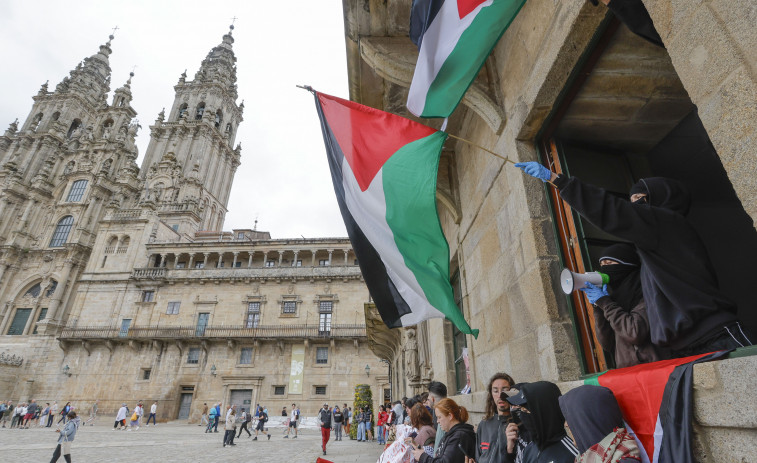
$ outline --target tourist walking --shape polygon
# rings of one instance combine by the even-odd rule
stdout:
[[[28,429],[30,423],[36,415],[38,411],[38,406],[35,399],[32,399],[31,403],[27,407],[26,411],[23,417],[23,421],[21,425],[21,429]]]
[[[215,409],[215,415],[213,428],[216,433],[218,432],[218,424],[220,419],[221,411],[221,404],[220,402],[216,404]]]
[[[335,406],[332,416],[333,418],[333,428],[335,437],[335,441],[342,441],[342,428],[344,419],[344,415],[338,406]]]
[[[12,418],[10,428],[13,428],[20,425],[21,420],[25,411],[25,403],[19,403],[15,409]]]
[[[250,412],[246,412],[244,407],[241,410],[240,422],[242,423],[237,437],[240,437],[243,431],[248,432],[248,439],[252,435],[248,427],[252,420],[252,416]]]
[[[203,406],[201,413],[201,423],[197,426],[202,426],[203,424],[207,425],[208,423],[208,408],[207,403],[204,403]]]
[[[344,423],[345,432],[349,437],[351,425],[352,419],[352,412],[351,408],[348,407],[345,403],[342,410],[345,418]]]
[[[94,426],[94,421],[96,420],[98,409],[98,400],[95,400],[90,410],[89,418],[86,422],[90,423],[90,426]]]
[[[216,409],[215,407],[211,407],[209,413],[209,418],[205,432],[205,433],[209,433],[212,432],[215,421],[216,413]]]
[[[265,431],[265,424],[268,420],[268,415],[264,410],[262,406],[258,408],[258,421],[257,425],[255,429],[255,436],[252,440],[257,440],[259,431],[267,435],[269,441],[271,437],[271,434]]]
[[[71,463],[71,444],[74,440],[80,421],[76,420],[77,416],[75,411],[71,411],[68,415],[68,421],[62,430],[58,429],[56,432],[60,433],[57,445],[52,457],[51,463],[56,463],[62,454],[66,463]]]
[[[297,438],[297,426],[300,415],[299,409],[296,406],[296,404],[292,404],[292,408],[291,415],[288,421],[287,425],[286,434],[283,438],[288,438],[290,433],[293,429],[295,434],[293,438]]]
[[[385,432],[384,427],[386,423],[387,417],[388,419],[388,414],[384,405],[380,405],[378,414],[377,419],[377,429],[376,434],[377,440],[379,444],[386,444],[385,437]]]
[[[39,423],[39,427],[46,427],[48,422],[50,418],[50,412],[51,408],[49,403],[46,403],[46,405],[43,410],[40,417]]]
[[[148,417],[148,422],[147,420],[146,426],[149,426],[150,421],[152,418],[153,422],[153,426],[156,426],[156,421],[157,405],[157,401],[155,401],[151,406],[150,413]]]
[[[364,442],[368,440],[366,440],[365,425],[365,414],[363,408],[359,407],[356,420],[358,425],[357,432],[357,442]]]
[[[224,424],[225,433],[223,443],[223,447],[228,445],[232,446],[237,445],[233,442],[236,430],[236,411],[232,405],[226,417],[225,426]]]
[[[331,425],[332,424],[331,413],[328,408],[328,404],[324,403],[323,407],[319,413],[319,421],[321,429],[323,455],[326,455],[326,445],[330,437]]]
[[[61,417],[56,424],[60,424],[62,421],[65,425],[67,414],[71,411],[71,407],[70,402],[67,402],[63,408],[62,407],[61,414],[60,412]]]
[[[54,401],[54,402],[51,408],[50,407],[50,412],[47,421],[46,427],[51,427],[56,416],[58,412],[58,406],[57,401]]]
[[[126,425],[125,421],[127,416],[128,410],[126,403],[122,403],[122,405],[119,409],[114,423],[114,430],[119,429],[125,429]]]

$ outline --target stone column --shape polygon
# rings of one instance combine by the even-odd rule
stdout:
[[[193,268],[194,258],[194,253],[192,253],[189,255],[189,259],[187,268],[189,269]]]
[[[92,196],[91,201],[88,205],[84,213],[80,219],[80,222],[78,228],[85,228],[89,223],[90,218],[93,212],[96,207],[96,203],[100,198]]]
[[[344,264],[347,265],[348,263],[348,258],[349,250],[344,250]]]
[[[279,251],[278,267],[281,267],[282,265],[283,255],[283,251]]]
[[[2,316],[2,320],[0,322],[0,333],[5,334],[8,328],[8,325],[10,322],[11,317],[10,316],[14,306],[11,301],[6,301],[4,305],[5,307],[4,312]]]
[[[221,252],[219,252],[219,257],[217,263],[217,267],[215,268],[221,268],[221,265],[223,261],[223,253]]]
[[[177,268],[178,263],[180,255],[180,252],[179,254],[175,254],[174,265],[174,269]]]
[[[3,281],[3,276],[6,270],[9,266],[9,265],[7,262],[3,261],[1,262],[0,263],[0,281]],[[1,213],[0,216],[1,217],[2,217]]]
[[[292,265],[292,267],[296,267],[297,262],[298,254],[299,251],[294,251],[294,255]]]
[[[26,207],[22,215],[21,221],[19,225],[18,230],[24,230],[26,227],[28,220],[30,214],[33,207],[36,203],[37,202],[33,200],[29,200],[27,203]]]
[[[262,267],[265,268],[267,264],[268,257],[268,253],[267,251],[263,253],[263,263]]]
[[[160,254],[160,258],[158,267],[161,268],[165,266],[166,264],[166,262],[167,254],[163,253],[165,254]]]
[[[333,250],[328,250],[328,256],[329,254],[328,261],[328,265],[331,266],[332,262],[332,258]]]
[[[315,263],[317,250],[312,250],[311,253],[312,253],[311,266],[315,267]]]
[[[46,320],[57,320],[58,312],[62,298],[63,298],[69,277],[74,264],[73,259],[65,259],[62,274],[55,291],[51,299],[48,309]]]
[[[252,266],[253,256],[254,252],[252,251],[249,252],[248,264],[248,268],[251,268]]]
[[[233,259],[232,268],[235,268],[237,260],[237,259],[239,252],[234,252],[233,255]]]
[[[203,253],[204,257],[203,263],[203,267],[206,267],[207,265],[208,260],[209,256],[209,253]]]

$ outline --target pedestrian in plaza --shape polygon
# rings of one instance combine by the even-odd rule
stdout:
[[[364,415],[365,431],[366,441],[373,441],[374,439],[372,428],[373,421],[372,418],[372,411],[370,407],[366,407],[364,411]],[[409,413],[408,415],[408,421],[409,419]],[[409,425],[409,420],[408,423]]]
[[[247,426],[252,422],[252,417],[251,413],[245,411],[245,408],[242,408],[241,411],[240,422],[242,423],[237,437],[241,437],[242,431],[248,432],[248,438],[251,437],[251,433]]]
[[[46,403],[46,405],[42,411],[39,422],[39,427],[46,427],[47,423],[50,418],[50,409],[51,411],[50,403]]]
[[[11,422],[11,428],[16,427],[20,429],[23,421],[23,418],[26,413],[27,407],[27,403],[19,403],[15,410],[13,418]]]
[[[328,408],[328,404],[324,403],[323,407],[319,413],[319,423],[321,428],[322,442],[323,455],[326,455],[326,445],[330,437],[331,425],[331,413]]]
[[[130,421],[130,426],[127,430],[127,432],[133,430],[137,430],[139,427],[139,414],[138,416],[139,405],[137,405],[131,416]]]
[[[209,433],[212,432],[215,421],[216,413],[216,409],[215,407],[211,407],[209,413],[209,417],[205,433]]]
[[[344,426],[345,432],[349,437],[350,431],[351,422],[352,414],[351,409],[349,408],[347,404],[343,404],[342,413],[343,411],[344,417]]]
[[[56,400],[54,402],[50,410],[50,412],[47,421],[46,427],[51,427],[56,416],[59,408]]]
[[[365,415],[363,407],[359,407],[357,413],[357,419],[356,417],[357,425],[357,442],[366,442],[365,431]]]
[[[377,427],[376,434],[377,440],[380,445],[385,443],[385,426],[388,415],[385,405],[380,405],[379,410],[377,417]]]
[[[342,428],[344,419],[344,415],[338,406],[335,406],[332,416],[333,420],[333,428],[335,436],[335,441],[342,441]]]
[[[67,415],[71,410],[71,403],[69,402],[68,401],[62,409],[60,414],[61,416],[57,423],[55,424],[60,424],[62,421],[65,425]]]
[[[202,426],[203,424],[207,425],[208,423],[208,407],[207,403],[204,403],[201,412],[201,423],[197,426]]]
[[[267,435],[269,441],[271,437],[271,434],[265,431],[265,424],[268,420],[268,416],[263,407],[261,405],[258,409],[258,421],[257,425],[255,429],[255,436],[252,440],[257,440],[259,431]]]
[[[56,432],[61,433],[58,439],[58,443],[51,459],[51,463],[56,463],[62,454],[66,463],[71,463],[71,444],[74,440],[80,421],[76,419],[77,416],[75,411],[71,411],[68,415],[68,421],[62,430],[56,428]]]
[[[35,399],[32,399],[30,404],[27,407],[21,427],[23,429],[28,429],[30,422],[32,422],[38,411],[38,406]]]
[[[153,426],[156,426],[156,421],[157,405],[157,401],[156,401],[151,405],[150,412],[146,425],[148,427],[151,419],[153,420]]]
[[[90,423],[90,426],[94,426],[94,421],[96,420],[98,409],[98,400],[95,400],[91,407],[90,412],[89,419],[86,421]]]
[[[225,426],[224,424],[225,433],[223,443],[223,447],[228,445],[232,446],[237,445],[233,442],[236,430],[236,412],[233,406],[229,408],[229,412],[226,417]]]
[[[215,415],[213,429],[214,427],[214,432],[217,433],[218,431],[218,424],[220,420],[221,412],[221,404],[220,402],[216,404],[215,409]]]
[[[5,428],[5,423],[7,420],[8,415],[11,414],[12,410],[12,402],[8,401],[7,403],[5,402],[0,402],[0,423],[2,423],[2,427]]]
[[[125,421],[127,416],[128,410],[126,403],[122,403],[122,405],[118,410],[114,425],[114,430],[119,429],[125,429],[126,425]]]

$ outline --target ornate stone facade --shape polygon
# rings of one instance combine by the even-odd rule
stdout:
[[[0,139],[0,349],[0,399],[74,402],[81,409],[99,398],[101,411],[115,410],[122,402],[159,400],[161,419],[197,418],[202,403],[266,404],[272,413],[296,402],[306,414],[315,413],[323,403],[351,402],[356,384],[370,384],[378,401],[387,385],[386,368],[366,346],[364,311],[370,299],[348,239],[272,240],[269,233],[255,230],[221,231],[234,175],[241,160],[241,147],[235,140],[244,107],[238,100],[232,31],[210,51],[192,80],[181,74],[170,111],[162,111],[150,129],[150,143],[140,169],[135,137],[140,128],[132,103],[131,76],[107,104],[111,73],[109,63],[112,35],[94,56],[85,59],[51,92],[46,82],[35,97],[30,115],[22,125],[15,121]],[[302,376],[290,374],[293,360]]]

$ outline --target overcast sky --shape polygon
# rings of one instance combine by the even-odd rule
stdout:
[[[76,2],[4,0],[0,4],[0,45],[3,51],[3,69],[0,73],[0,130],[4,131],[16,117],[22,124],[31,110],[32,98],[47,79],[51,90],[83,59],[94,54],[118,25],[110,57],[112,90],[122,86],[133,66],[137,66],[132,84],[133,104],[142,127],[138,137],[140,167],[147,146],[151,126],[162,108],[170,109],[174,98],[174,86],[185,69],[190,80],[211,48],[219,44],[233,17],[237,16],[234,32],[239,98],[245,100],[245,113],[236,140],[242,144],[242,163],[236,173],[224,229],[251,228],[258,216],[258,230],[270,231],[273,238],[347,236],[336,202],[312,96],[294,85],[307,83],[322,92],[348,98],[342,0],[236,1],[106,1],[80,0]]]

